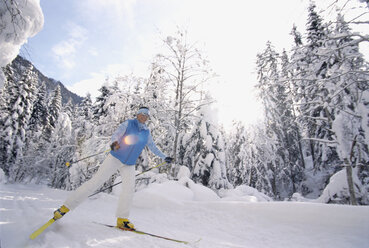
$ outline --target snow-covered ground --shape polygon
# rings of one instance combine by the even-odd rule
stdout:
[[[182,178],[178,181],[167,181],[160,184],[153,183],[147,188],[139,190],[135,195],[131,218],[136,227],[141,230],[178,239],[193,241],[203,239],[193,247],[222,248],[260,248],[317,247],[321,248],[332,247],[336,248],[361,247],[369,247],[369,207],[360,206],[358,207],[297,202],[272,202],[265,196],[245,186],[228,192],[223,192],[224,198],[220,198],[208,189]],[[187,245],[108,228],[92,222],[115,224],[114,214],[117,201],[117,196],[102,193],[91,199],[86,200],[82,205],[51,226],[35,240],[30,240],[29,235],[52,217],[53,210],[61,205],[63,201],[71,192],[53,189],[36,185],[0,184],[0,230],[1,248],[26,247],[48,248],[57,247],[128,247],[132,248],[145,247],[160,248],[189,247]]]

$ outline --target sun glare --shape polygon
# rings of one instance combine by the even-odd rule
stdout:
[[[138,139],[139,138],[135,135],[126,135],[128,136],[124,137],[124,143],[128,145],[132,145],[137,143]]]

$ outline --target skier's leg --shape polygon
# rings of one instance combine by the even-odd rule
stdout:
[[[70,209],[74,209],[81,203],[90,195],[93,193],[106,181],[122,166],[121,162],[110,154],[109,154],[94,176],[90,180],[86,182],[82,185],[68,197],[64,203],[65,206]]]
[[[122,181],[121,192],[118,201],[118,205],[116,213],[116,218],[127,219],[129,216],[130,210],[132,203],[134,191],[135,183],[135,166],[124,165],[120,168],[120,172]]]

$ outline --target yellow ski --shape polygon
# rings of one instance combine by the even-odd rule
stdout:
[[[55,219],[53,218],[51,219],[47,222],[47,223],[42,226],[37,230],[30,235],[30,239],[34,240],[32,239],[34,239],[38,236],[48,227],[55,222]]]

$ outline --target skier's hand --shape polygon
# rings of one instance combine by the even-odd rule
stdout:
[[[116,141],[112,143],[111,146],[110,145],[112,151],[115,151],[119,149],[120,147],[119,143]]]
[[[169,164],[173,162],[173,158],[169,157],[167,157],[163,160],[165,160],[165,162]]]

